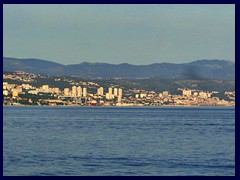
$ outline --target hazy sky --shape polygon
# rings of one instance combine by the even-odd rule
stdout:
[[[137,64],[147,64],[164,62],[181,63],[201,59],[224,59],[235,61],[235,5],[148,5],[144,4],[140,5],[83,5],[3,5],[3,30],[4,36],[3,47],[4,57],[29,58],[38,58],[52,61],[64,64],[76,64],[84,61],[93,62],[104,62],[116,64],[124,63]]]

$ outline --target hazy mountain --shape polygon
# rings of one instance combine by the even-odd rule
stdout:
[[[115,64],[99,63],[91,63],[85,62],[78,64],[68,65],[64,65],[56,63],[49,61],[37,59],[25,59],[7,58],[3,58],[3,71],[23,71],[33,73],[53,75],[64,75],[87,78],[95,78],[99,77],[104,78],[124,78],[135,79],[148,78],[152,77],[164,79],[184,79],[195,80],[208,79],[231,80],[235,80],[235,63],[225,60],[200,60],[194,61],[190,63],[176,64],[170,63],[158,63],[147,65],[133,65],[125,63],[116,65]]]
[[[49,61],[37,59],[23,59],[9,58],[5,58],[4,56],[3,61],[3,71],[22,71],[31,73],[42,74],[48,74],[52,75],[56,74],[61,75],[66,75],[65,70],[66,67],[63,65]]]

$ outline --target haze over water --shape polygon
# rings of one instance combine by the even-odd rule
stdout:
[[[222,175],[231,176],[235,175],[235,107],[229,107],[138,107],[44,107],[12,107],[4,106],[3,113],[3,173],[5,176],[14,175],[160,175],[168,175],[172,176],[177,175]]]

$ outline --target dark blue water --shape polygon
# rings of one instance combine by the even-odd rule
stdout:
[[[3,175],[75,175],[156,175],[160,176],[197,175],[235,175],[235,108],[223,107],[214,108],[210,107],[189,108],[163,107],[120,108],[114,107],[4,107],[3,112]]]

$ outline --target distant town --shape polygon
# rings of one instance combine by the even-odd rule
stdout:
[[[155,90],[147,90],[135,88],[129,89],[117,84],[109,84],[108,87],[103,87],[99,84],[91,80],[80,81],[76,81],[70,78],[63,77],[62,79],[57,77],[53,80],[57,83],[47,84],[47,83],[40,86],[31,85],[35,80],[37,78],[47,79],[47,76],[23,72],[16,72],[12,73],[3,73],[3,105],[8,105],[19,106],[24,105],[47,106],[235,106],[235,91],[226,91],[222,92],[218,91],[204,91],[192,88],[177,88],[178,94],[170,94],[168,90],[158,92]],[[63,83],[60,88],[56,85],[59,80],[68,84],[66,88]],[[217,95],[221,93],[225,97],[223,98]]]

